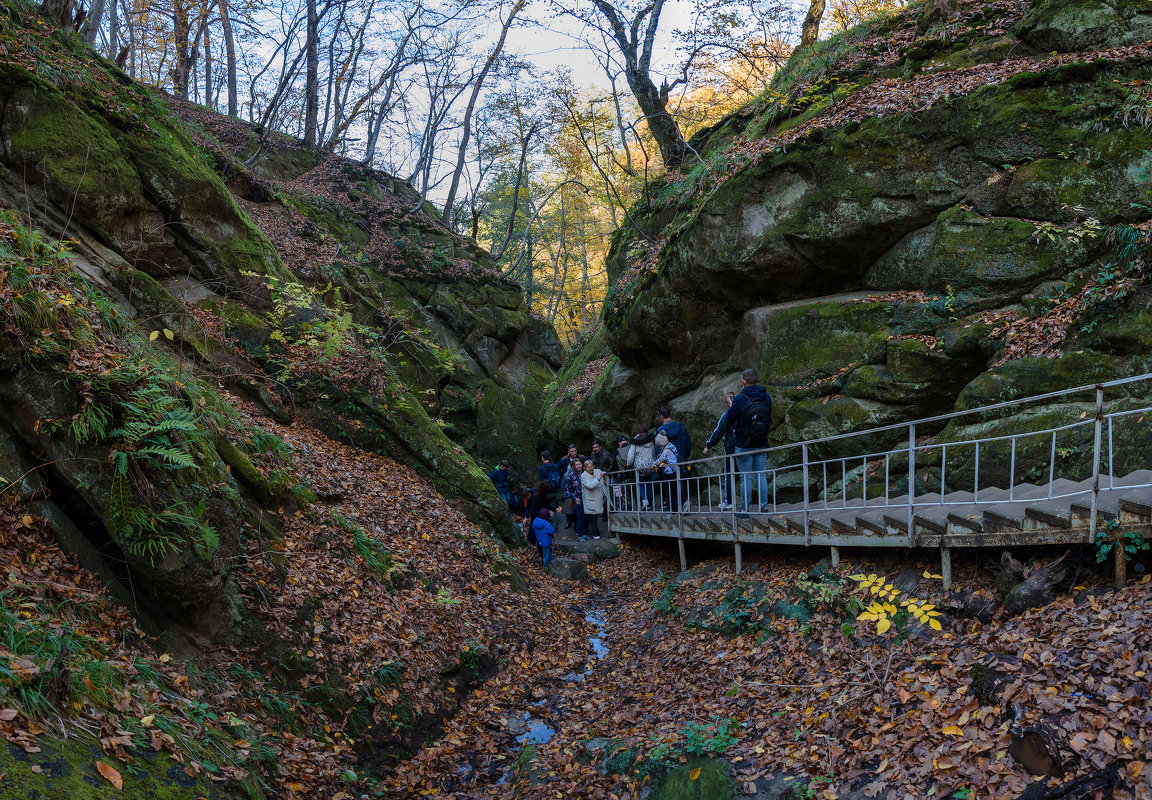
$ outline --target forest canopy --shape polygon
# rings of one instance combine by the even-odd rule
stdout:
[[[623,224],[648,182],[669,170],[689,169],[700,160],[690,137],[768,91],[773,76],[798,44],[802,18],[835,31],[904,4],[902,0],[829,0],[805,6],[784,0],[653,2],[522,0],[287,0],[95,0],[85,9],[68,0],[45,0],[45,10],[137,80],[256,126],[263,137],[274,130],[405,179],[442,210],[444,222],[489,249],[501,270],[524,285],[533,311],[551,321],[567,340],[597,321],[606,289],[604,257],[610,233]]]

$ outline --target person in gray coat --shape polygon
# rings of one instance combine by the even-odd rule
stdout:
[[[580,477],[582,488],[582,499],[588,534],[587,538],[600,539],[602,531],[606,533],[607,529],[605,516],[606,508],[606,474],[601,470],[596,468],[592,460],[587,460],[584,466],[584,471]]]

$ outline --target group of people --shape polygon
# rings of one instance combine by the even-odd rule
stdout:
[[[541,450],[536,485],[519,494],[512,489],[506,459],[488,475],[511,511],[525,518],[525,536],[540,549],[545,567],[552,561],[551,545],[557,533],[552,517],[563,513],[565,529],[573,530],[579,540],[599,539],[608,533],[607,513],[610,508],[627,507],[635,498],[640,510],[687,511],[691,508],[688,489],[692,466],[681,463],[692,456],[692,438],[683,424],[673,419],[669,406],[659,408],[654,431],[642,422],[631,437],[617,436],[615,453],[610,452],[599,439],[592,442],[590,455],[582,455],[575,443],[568,446],[566,454],[554,462],[550,450]],[[753,369],[743,371],[741,392],[729,392],[723,397],[727,407],[703,449],[704,456],[722,440],[725,454],[724,497],[719,509],[731,510],[735,501],[732,475],[742,475],[740,511],[748,511],[753,483],[757,475],[761,510],[767,502],[766,455],[763,451],[771,424],[771,400]],[[634,487],[625,493],[624,488],[634,482]]]

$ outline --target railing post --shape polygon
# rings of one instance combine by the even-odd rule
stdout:
[[[915,471],[915,441],[916,437],[915,432],[916,428],[915,423],[910,423],[909,428],[908,461],[908,484],[907,525],[908,546],[912,547],[914,543],[914,525],[913,521],[914,513]]]
[[[737,489],[736,480],[735,455],[725,453],[723,457],[721,475],[726,477],[728,489],[728,497],[730,520],[734,545],[735,571],[738,576],[742,570],[742,547],[739,537],[738,526],[736,514],[737,503],[736,496]],[[723,479],[720,487],[722,501],[724,496],[723,491]]]
[[[1096,388],[1096,405],[1094,425],[1094,437],[1092,487],[1092,497],[1088,541],[1089,545],[1095,543],[1098,521],[1098,509],[1100,485],[1100,474],[1104,391],[1103,386],[1098,384]]]
[[[810,541],[809,516],[809,508],[810,504],[809,493],[809,466],[808,447],[806,443],[802,445],[802,470],[803,492],[803,513],[804,543],[807,548]]]

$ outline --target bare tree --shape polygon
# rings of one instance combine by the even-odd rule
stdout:
[[[232,26],[229,0],[218,0],[218,8],[225,51],[228,99],[228,115],[235,118],[238,113],[237,68],[235,41]],[[113,0],[114,9],[116,0]]]
[[[652,78],[651,66],[654,44],[665,0],[654,0],[637,11],[629,24],[617,9],[605,0],[593,0],[594,4],[608,24],[608,33],[622,57],[624,76],[658,146],[665,166],[675,168],[684,163],[689,151],[678,124],[668,109],[670,91],[684,80],[680,77],[671,83],[664,80],[658,88]]]
[[[464,113],[456,165],[452,175],[449,191],[441,220],[447,225],[450,219],[466,157],[471,130],[472,115],[485,80],[498,59],[504,46],[508,32],[519,12],[524,8],[526,0],[514,0],[514,4],[502,25],[498,39],[479,72],[472,81],[472,90]]]

